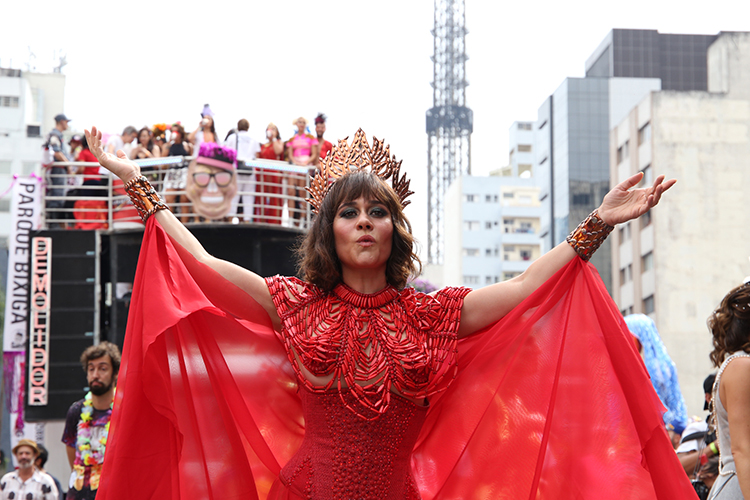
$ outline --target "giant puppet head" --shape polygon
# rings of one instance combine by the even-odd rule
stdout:
[[[214,143],[203,143],[200,148],[199,155],[189,164],[186,187],[186,194],[192,203],[195,211],[199,215],[208,219],[221,219],[230,212],[232,200],[237,193],[236,158],[236,151],[222,147]]]

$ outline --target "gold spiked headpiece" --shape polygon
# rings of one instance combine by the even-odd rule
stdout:
[[[348,173],[356,171],[368,171],[384,180],[391,179],[391,186],[399,198],[402,209],[411,202],[405,199],[414,192],[409,190],[410,181],[406,179],[406,175],[399,176],[402,161],[396,161],[395,156],[391,156],[389,148],[383,141],[373,138],[373,145],[371,149],[364,133],[360,128],[355,134],[351,146],[347,142],[348,137],[339,141],[320,162],[319,171],[306,189],[311,196],[306,200],[311,204],[314,213],[318,213],[325,197],[334,183]]]

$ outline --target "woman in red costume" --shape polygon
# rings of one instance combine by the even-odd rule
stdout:
[[[419,270],[409,223],[403,213],[409,185],[386,146],[376,140],[371,148],[361,130],[350,145],[341,140],[310,185],[311,203],[317,214],[300,250],[302,279],[278,277],[265,278],[209,255],[150,188],[133,161],[103,153],[99,131],[92,129],[89,144],[101,163],[124,181],[140,213],[148,219],[131,305],[123,361],[99,499],[151,498],[392,499],[602,498],[675,499],[694,494],[674,454],[662,423],[659,402],[620,316],[587,260],[615,224],[635,218],[657,204],[663,192],[674,184],[660,176],[651,187],[632,189],[642,176],[636,175],[614,188],[595,212],[563,243],[540,258],[521,277],[481,289],[447,288],[428,296],[404,285]],[[143,474],[157,465],[159,474]]]
[[[266,168],[258,170],[258,180],[257,189],[260,200],[259,206],[256,210],[256,221],[270,224],[281,224],[283,202],[282,175],[280,171]],[[281,139],[280,133],[276,124],[270,123],[266,129],[266,135],[268,142],[262,145],[258,158],[265,159],[283,161],[284,157],[284,143]]]

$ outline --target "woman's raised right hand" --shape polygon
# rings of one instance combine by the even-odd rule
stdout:
[[[141,175],[140,174],[140,167],[134,162],[128,159],[126,154],[122,150],[118,150],[116,156],[104,151],[102,144],[102,134],[96,127],[92,127],[91,131],[84,129],[85,135],[90,149],[101,165],[118,177],[125,183]]]

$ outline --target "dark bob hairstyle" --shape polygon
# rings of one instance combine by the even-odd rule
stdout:
[[[750,283],[746,283],[730,291],[723,299],[719,306],[708,319],[708,326],[713,336],[714,350],[710,353],[710,358],[714,365],[719,367],[727,355],[737,351],[750,352]]]
[[[325,291],[330,291],[342,281],[341,263],[336,252],[333,223],[338,210],[342,203],[348,203],[362,196],[371,197],[382,202],[390,213],[393,224],[392,249],[386,265],[386,279],[389,284],[400,290],[406,286],[408,280],[421,272],[421,263],[414,251],[414,241],[410,224],[404,215],[398,196],[388,184],[377,176],[366,171],[354,171],[339,179],[333,184],[321,205],[319,212],[313,219],[311,228],[296,250],[300,275],[302,279],[319,287]]]

